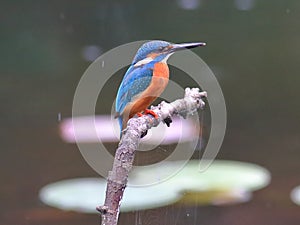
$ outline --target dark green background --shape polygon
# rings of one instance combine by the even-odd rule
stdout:
[[[59,137],[57,115],[60,111],[63,118],[71,116],[72,100],[78,81],[90,63],[82,58],[82,51],[85,46],[96,45],[104,52],[119,45],[138,40],[153,39],[162,39],[174,42],[203,41],[207,42],[207,47],[194,50],[215,72],[224,93],[228,112],[228,124],[226,136],[218,158],[240,160],[259,164],[269,169],[272,175],[272,182],[268,187],[255,193],[252,201],[239,205],[223,207],[187,207],[179,206],[144,212],[142,218],[149,224],[167,224],[168,219],[179,215],[177,224],[263,224],[300,224],[300,207],[293,204],[289,198],[291,189],[300,184],[300,139],[300,103],[299,99],[300,69],[300,1],[294,0],[254,1],[254,8],[246,11],[238,10],[234,1],[201,0],[199,7],[193,10],[186,10],[180,7],[177,1],[64,1],[0,1],[0,100],[1,104],[0,117],[1,153],[0,224],[97,224],[99,219],[94,215],[84,215],[59,211],[43,205],[38,199],[38,191],[43,185],[61,179],[84,176],[96,176],[95,172],[86,164],[75,145],[63,143]],[[106,94],[107,105],[97,107],[97,113],[110,113],[109,103],[115,98],[116,82],[112,86]],[[134,224],[136,217],[135,213],[121,214],[120,224]],[[186,221],[183,215],[197,210],[198,216],[193,218],[197,222]]]

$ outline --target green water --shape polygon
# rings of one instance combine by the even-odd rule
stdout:
[[[180,206],[167,208],[161,211],[154,210],[141,215],[150,224],[175,224],[173,219],[168,222],[174,215],[197,212],[191,221],[178,216],[177,224],[271,224],[300,224],[299,208],[290,201],[289,194],[292,188],[299,184],[300,159],[300,102],[298,98],[300,91],[300,61],[300,1],[295,0],[283,1],[215,1],[173,1],[1,1],[0,14],[0,94],[1,103],[0,118],[1,151],[0,220],[4,224],[95,224],[99,222],[97,216],[85,215],[64,212],[44,206],[38,199],[37,192],[44,184],[67,178],[93,176],[97,175],[84,161],[75,145],[66,144],[59,138],[57,115],[61,113],[62,119],[71,116],[73,95],[78,82],[83,73],[91,62],[84,60],[83,53],[86,46],[97,46],[99,52],[103,53],[122,44],[138,40],[153,39],[162,39],[174,42],[203,41],[208,42],[206,47],[193,50],[213,69],[223,90],[228,113],[228,124],[224,143],[217,158],[223,159],[240,160],[259,164],[270,170],[273,180],[268,187],[254,194],[254,199],[249,203],[227,207],[188,207]],[[97,106],[97,113],[110,113],[109,106],[115,95],[115,82],[112,88],[107,88],[107,101],[104,106]],[[133,213],[121,215],[120,224],[136,224],[137,215]],[[192,2],[193,9],[189,10],[182,8],[183,2]],[[237,2],[247,2],[238,7]],[[240,10],[245,6],[248,10]]]

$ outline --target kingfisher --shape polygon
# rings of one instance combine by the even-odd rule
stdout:
[[[117,94],[115,107],[116,113],[115,117],[119,119],[120,133],[120,138],[123,130],[127,127],[128,120],[136,115],[140,116],[144,114],[149,114],[156,118],[158,117],[154,112],[148,109],[155,99],[160,96],[168,84],[169,78],[169,68],[167,64],[167,60],[176,51],[207,45],[203,42],[198,42],[177,44],[173,44],[165,41],[157,40],[144,43],[138,50],[119,87]]]

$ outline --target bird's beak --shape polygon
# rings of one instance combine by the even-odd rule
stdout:
[[[196,42],[194,43],[189,43],[175,44],[171,45],[171,47],[169,51],[171,52],[175,52],[175,51],[187,49],[194,48],[200,46],[204,46],[207,44],[203,42]]]

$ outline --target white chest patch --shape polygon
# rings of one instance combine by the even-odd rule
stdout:
[[[144,65],[151,62],[152,60],[153,62],[153,58],[149,57],[146,58],[141,60],[136,63],[135,63],[134,67],[136,67]]]
[[[174,53],[175,52],[168,54],[162,61],[163,63],[167,63],[168,58]]]
[[[136,67],[144,65],[148,63],[149,63],[154,60],[152,57],[148,57],[146,58],[141,60],[136,63],[135,63],[134,67]],[[166,63],[168,59],[173,53],[169,53],[171,54],[166,55],[161,62]]]

